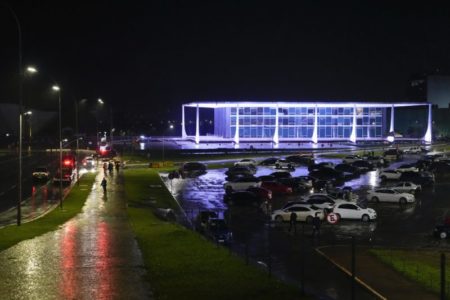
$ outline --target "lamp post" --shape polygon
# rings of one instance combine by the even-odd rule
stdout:
[[[22,114],[25,116],[28,116],[29,133],[28,146],[28,154],[31,155],[31,148],[32,130],[32,123],[31,121],[32,111],[28,111]]]
[[[162,148],[162,162],[164,165],[165,153],[165,142],[164,135],[167,133],[167,128],[164,132],[164,134],[162,140],[163,141]],[[168,129],[171,130],[174,128],[173,124],[170,124],[169,128]]]
[[[22,35],[21,26],[18,18],[16,14],[12,8],[8,4],[4,2],[0,2],[0,4],[7,8],[13,17],[16,24],[18,37],[18,69],[19,81],[18,85],[19,115],[19,155],[18,159],[19,163],[18,188],[17,211],[17,225],[20,226],[21,224],[21,213],[22,191],[22,121],[23,91],[23,79],[22,56]]]
[[[111,105],[109,105],[109,106],[110,130],[109,129],[110,135],[110,147],[112,151],[113,149],[113,134],[114,130],[113,125],[113,110]],[[97,102],[101,105],[103,106],[105,103],[106,102],[101,99],[102,98],[98,98]]]
[[[60,208],[62,209],[63,205],[62,200],[63,197],[62,192],[62,139],[61,118],[61,90],[59,86],[57,85],[52,85],[52,90],[58,93],[58,104],[59,124],[59,180]]]

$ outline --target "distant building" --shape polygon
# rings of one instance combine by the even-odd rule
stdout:
[[[394,133],[395,127],[395,113],[397,109],[413,107],[422,107],[421,111],[427,121],[427,125],[421,137],[424,141],[431,142],[432,136],[432,123],[431,104],[427,102],[395,103],[341,102],[197,102],[182,105],[182,138],[194,138],[196,143],[206,140],[219,139],[233,141],[237,144],[241,141],[270,141],[276,143],[294,141],[310,141],[315,143],[325,141],[352,141],[383,140]],[[214,109],[214,135],[206,137],[201,135],[200,128],[200,109]],[[190,107],[196,109],[195,118],[195,133],[186,134],[186,115],[185,110]]]

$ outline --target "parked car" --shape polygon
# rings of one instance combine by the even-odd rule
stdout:
[[[277,181],[291,188],[293,192],[297,192],[306,190],[312,188],[312,181],[308,179],[305,179],[301,177],[293,177],[289,178],[279,178]]]
[[[374,165],[370,162],[366,160],[358,160],[352,163],[351,164],[351,165],[357,167],[363,172],[371,171],[375,169]]]
[[[383,155],[385,160],[390,161],[394,161],[403,159],[403,151],[402,151],[398,149],[390,149],[386,151],[385,151]]]
[[[340,164],[336,165],[334,169],[343,172],[350,173],[354,176],[352,177],[356,177],[360,176],[361,172],[360,168],[347,164],[341,163],[343,164]]]
[[[399,180],[404,181],[408,181],[412,182],[416,184],[420,184],[422,187],[427,186],[433,185],[435,181],[435,178],[433,174],[428,172],[411,172],[407,171],[409,172],[402,172],[401,176],[400,176]]]
[[[207,237],[216,243],[225,244],[227,244],[231,242],[232,238],[232,233],[229,228],[225,220],[223,219],[215,218],[211,218],[209,219],[208,219],[204,233],[206,237]]]
[[[373,165],[373,166],[380,167],[385,166],[387,162],[385,160],[382,156],[366,156],[362,158],[364,159],[363,160],[367,161]]]
[[[404,165],[400,165],[396,170],[396,171],[403,172],[418,172],[419,170],[416,166],[415,164],[402,164]]]
[[[312,164],[314,164],[314,158],[309,156],[297,155],[286,156],[286,160],[294,164],[295,165],[303,165],[308,166]]]
[[[309,173],[309,176],[313,178],[315,180],[336,181],[344,181],[345,179],[344,174],[341,172],[337,170],[330,168],[323,168],[318,170],[314,170]]]
[[[272,213],[271,218],[273,221],[280,222],[286,222],[290,221],[290,217],[293,212],[297,215],[297,221],[303,222],[312,223],[313,219],[316,214],[322,221],[324,218],[324,214],[323,210],[311,205],[300,204],[296,204],[287,208],[276,210]]]
[[[412,203],[416,200],[415,199],[414,195],[407,193],[401,193],[396,191],[396,190],[389,188],[381,188],[370,191],[368,191],[367,198],[369,201],[378,202],[391,202],[403,204]]]
[[[384,181],[387,180],[396,180],[400,179],[400,178],[402,174],[401,172],[394,170],[382,170],[379,175],[380,179]]]
[[[275,181],[278,179],[274,176],[270,175],[264,175],[256,177],[260,180],[258,181]]]
[[[218,218],[218,216],[217,212],[208,210],[206,211],[201,211],[196,217],[194,222],[195,228],[198,231],[203,233],[206,227],[207,223],[207,221],[211,218]]]
[[[261,182],[255,177],[241,177],[231,181],[229,181],[224,184],[224,189],[228,192],[234,191],[245,190],[251,187],[259,187],[261,186]]]
[[[338,215],[339,219],[346,219],[361,220],[365,222],[377,219],[377,215],[376,211],[371,208],[363,208],[353,203],[338,203],[333,207],[332,212]]]
[[[404,149],[403,152],[405,154],[421,154],[423,150],[422,147],[415,146],[417,147],[412,147]]]
[[[450,173],[450,161],[446,160],[442,160],[440,161],[432,162],[429,166],[429,170],[430,170],[438,174],[441,174]]]
[[[322,209],[331,210],[334,205],[341,202],[348,202],[341,199],[336,199],[329,195],[325,193],[316,193],[308,195],[302,198],[301,199],[301,203],[307,204],[314,205],[314,206]]]
[[[265,200],[260,197],[254,193],[247,191],[236,191],[238,192],[226,193],[224,196],[224,202],[228,205],[232,206],[236,205],[241,206],[245,206],[249,205],[256,206],[260,206]]]
[[[256,173],[256,170],[252,169],[247,166],[234,166],[230,168],[224,173],[228,176],[245,175],[252,175]]]
[[[278,169],[285,169],[291,171],[295,170],[295,168],[292,163],[288,161],[283,159],[279,159],[275,164],[275,168]]]
[[[281,195],[290,194],[293,192],[292,188],[285,185],[279,182],[269,181],[267,182],[263,182],[261,183],[261,187],[269,190],[272,191],[273,194],[277,194]]]
[[[262,187],[250,187],[246,190],[255,194],[259,197],[266,200],[271,200],[273,195],[272,191],[266,188]]]
[[[363,158],[358,155],[349,155],[345,157],[344,157],[342,161],[342,162],[347,164],[351,164],[356,161],[363,160],[361,159]]]
[[[88,156],[86,157],[82,160],[82,164],[84,168],[89,169],[91,169],[95,167],[95,161],[93,157],[92,156]]]
[[[283,178],[291,178],[292,176],[289,172],[283,171],[276,171],[278,172],[274,172],[269,175],[272,176],[276,178],[276,179]]]
[[[32,176],[34,180],[45,180],[45,181],[49,179],[50,177],[50,173],[47,167],[38,167],[34,169],[32,173]]]
[[[319,170],[325,168],[334,168],[334,164],[330,162],[320,162],[322,163],[312,164],[308,166],[308,171],[310,171],[310,172],[315,170]]]
[[[242,159],[239,161],[234,163],[235,166],[248,166],[246,167],[254,168],[257,164],[255,160],[251,159]]]
[[[179,172],[183,178],[186,177],[194,177],[199,176],[205,174],[207,169],[205,165],[203,163],[195,162],[188,162],[183,164],[181,168],[180,167]]]
[[[264,166],[275,166],[275,165],[278,160],[278,158],[272,158],[274,157],[265,159],[259,163],[259,165]]]
[[[358,201],[358,195],[354,193],[350,190],[340,189],[341,188],[336,188],[326,193],[330,196],[335,199],[348,201],[357,203],[356,202]]]
[[[390,188],[400,193],[405,193],[416,194],[416,193],[421,191],[421,185],[417,185],[411,182],[400,182]]]

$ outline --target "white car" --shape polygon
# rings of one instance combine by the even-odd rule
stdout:
[[[344,157],[342,161],[343,163],[350,164],[356,161],[362,160],[362,158],[360,156],[356,155],[351,155]]]
[[[376,211],[370,208],[363,208],[353,203],[340,203],[333,207],[332,212],[336,214],[341,219],[352,219],[361,220],[367,222],[371,220],[377,220],[377,215]]]
[[[411,194],[407,193],[400,193],[390,188],[380,188],[373,191],[368,191],[367,199],[370,201],[377,202],[390,202],[404,204],[409,203],[413,203],[415,200],[415,196]]]
[[[402,173],[396,170],[384,170],[380,172],[379,176],[381,180],[398,180],[401,176]]]
[[[415,165],[411,164],[405,164],[403,165],[402,165],[396,169],[396,171],[403,172],[419,172],[419,170]]]
[[[243,159],[239,161],[234,163],[234,166],[244,166],[253,168],[254,167],[258,164],[257,163],[255,160],[251,159]]]
[[[422,148],[420,147],[412,147],[405,149],[402,151],[406,154],[418,154],[422,153]]]
[[[297,216],[297,221],[307,222],[308,223],[312,223],[313,219],[316,214],[322,221],[324,218],[324,214],[323,210],[313,206],[309,205],[296,204],[284,209],[276,210],[272,213],[271,218],[273,221],[280,222],[285,222],[290,221],[290,216],[293,211]]]
[[[399,183],[392,187],[390,188],[400,193],[407,193],[414,194],[417,192],[421,191],[421,185],[417,185],[411,182],[399,182]]]
[[[371,163],[375,166],[383,166],[385,163],[385,161],[383,157],[381,156],[366,156],[368,157],[363,157],[363,159]]]
[[[38,168],[34,169],[33,174],[32,172],[33,179],[38,180],[48,180],[50,176],[50,174],[49,170],[45,167],[36,167]]]
[[[343,202],[348,202],[346,201],[341,199],[337,199],[327,194],[323,193],[313,193],[301,199],[301,203],[306,204],[313,205],[316,207],[323,209],[331,210],[332,208],[335,204]]]
[[[261,186],[261,182],[256,178],[242,177],[243,178],[238,178],[235,180],[227,182],[224,185],[224,189],[227,191],[238,191],[245,190],[251,187],[259,187]]]

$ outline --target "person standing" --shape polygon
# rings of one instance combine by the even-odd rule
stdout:
[[[296,233],[296,226],[297,216],[295,212],[291,212],[290,217],[290,223],[289,230],[287,231],[291,232],[292,229],[294,229],[294,233]]]
[[[320,236],[320,230],[321,222],[318,211],[316,212],[314,217],[313,218],[312,225],[313,223],[313,228],[312,237],[319,236]]]

